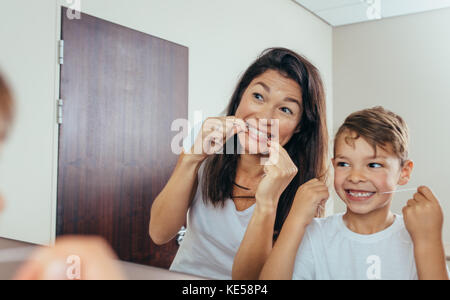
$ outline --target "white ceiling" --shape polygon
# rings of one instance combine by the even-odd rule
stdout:
[[[333,26],[338,26],[367,21],[383,18],[403,15],[450,7],[450,0],[293,0],[315,14],[325,21]]]

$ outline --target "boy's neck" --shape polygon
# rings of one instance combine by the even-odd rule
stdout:
[[[371,212],[367,214],[358,214],[351,212],[348,208],[347,211],[343,216],[343,220],[346,226],[352,231],[359,234],[373,234],[384,230],[389,227],[393,224],[395,220],[395,216],[390,210],[390,205],[377,210]]]

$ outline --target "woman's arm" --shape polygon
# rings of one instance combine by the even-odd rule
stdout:
[[[263,268],[259,278],[263,280],[275,279],[278,280],[290,280],[293,276],[295,261],[299,247],[305,234],[307,226],[310,224],[317,212],[317,210],[329,197],[328,187],[322,182],[314,178],[300,187],[297,192],[291,209],[282,229],[279,237]]]
[[[291,280],[293,276],[295,261],[298,250],[305,234],[307,225],[305,226],[298,225],[298,220],[295,220],[293,216],[289,216],[286,221],[274,247],[261,272],[259,279],[264,280],[269,280],[273,279],[280,280]]]
[[[253,280],[257,279],[273,247],[273,238],[274,226],[276,215],[276,209],[267,209],[261,208],[256,204],[254,212],[248,226],[242,242],[234,260],[232,274],[232,280]]]
[[[185,224],[187,212],[190,206],[196,191],[198,182],[197,175],[198,170],[204,158],[193,155],[181,153],[174,171],[165,187],[154,201],[151,210],[151,215],[149,227],[149,234],[155,244],[160,245],[165,244],[175,237],[181,227]]]
[[[247,228],[244,238],[236,255],[233,263],[232,278],[239,280],[254,280],[258,279],[260,273],[273,247],[273,237],[275,220],[278,201],[282,193],[292,180],[297,173],[297,169],[284,148],[278,144],[271,145],[269,160],[264,167],[265,176],[259,184],[255,195],[256,199],[255,210]]]
[[[245,123],[241,120],[237,119],[233,116],[228,117],[208,118],[202,125],[202,129],[191,149],[191,154],[181,154],[175,169],[170,179],[162,191],[155,200],[152,206],[149,233],[153,241],[158,245],[165,244],[175,237],[181,227],[185,224],[187,212],[195,195],[198,183],[197,174],[199,168],[201,164],[209,155],[217,152],[222,149],[227,140],[239,132],[247,130]]]

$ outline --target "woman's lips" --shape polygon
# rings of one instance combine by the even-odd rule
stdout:
[[[360,190],[346,189],[345,191],[347,198],[348,199],[352,201],[365,201],[373,197],[376,193],[377,192],[375,192]]]
[[[246,123],[248,131],[248,136],[259,143],[266,143],[274,138],[273,137],[270,132],[259,130],[248,123]]]

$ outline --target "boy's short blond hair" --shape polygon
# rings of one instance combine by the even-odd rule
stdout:
[[[360,137],[361,137],[374,147],[375,155],[377,147],[393,153],[400,159],[402,167],[408,158],[409,130],[405,121],[398,115],[380,106],[352,113],[348,116],[336,133],[334,147],[334,154],[336,154],[336,141],[345,133],[351,133],[344,138],[346,143],[351,144]]]
[[[13,101],[11,93],[6,83],[0,74],[0,141],[3,141],[6,137],[12,122],[13,116]]]

